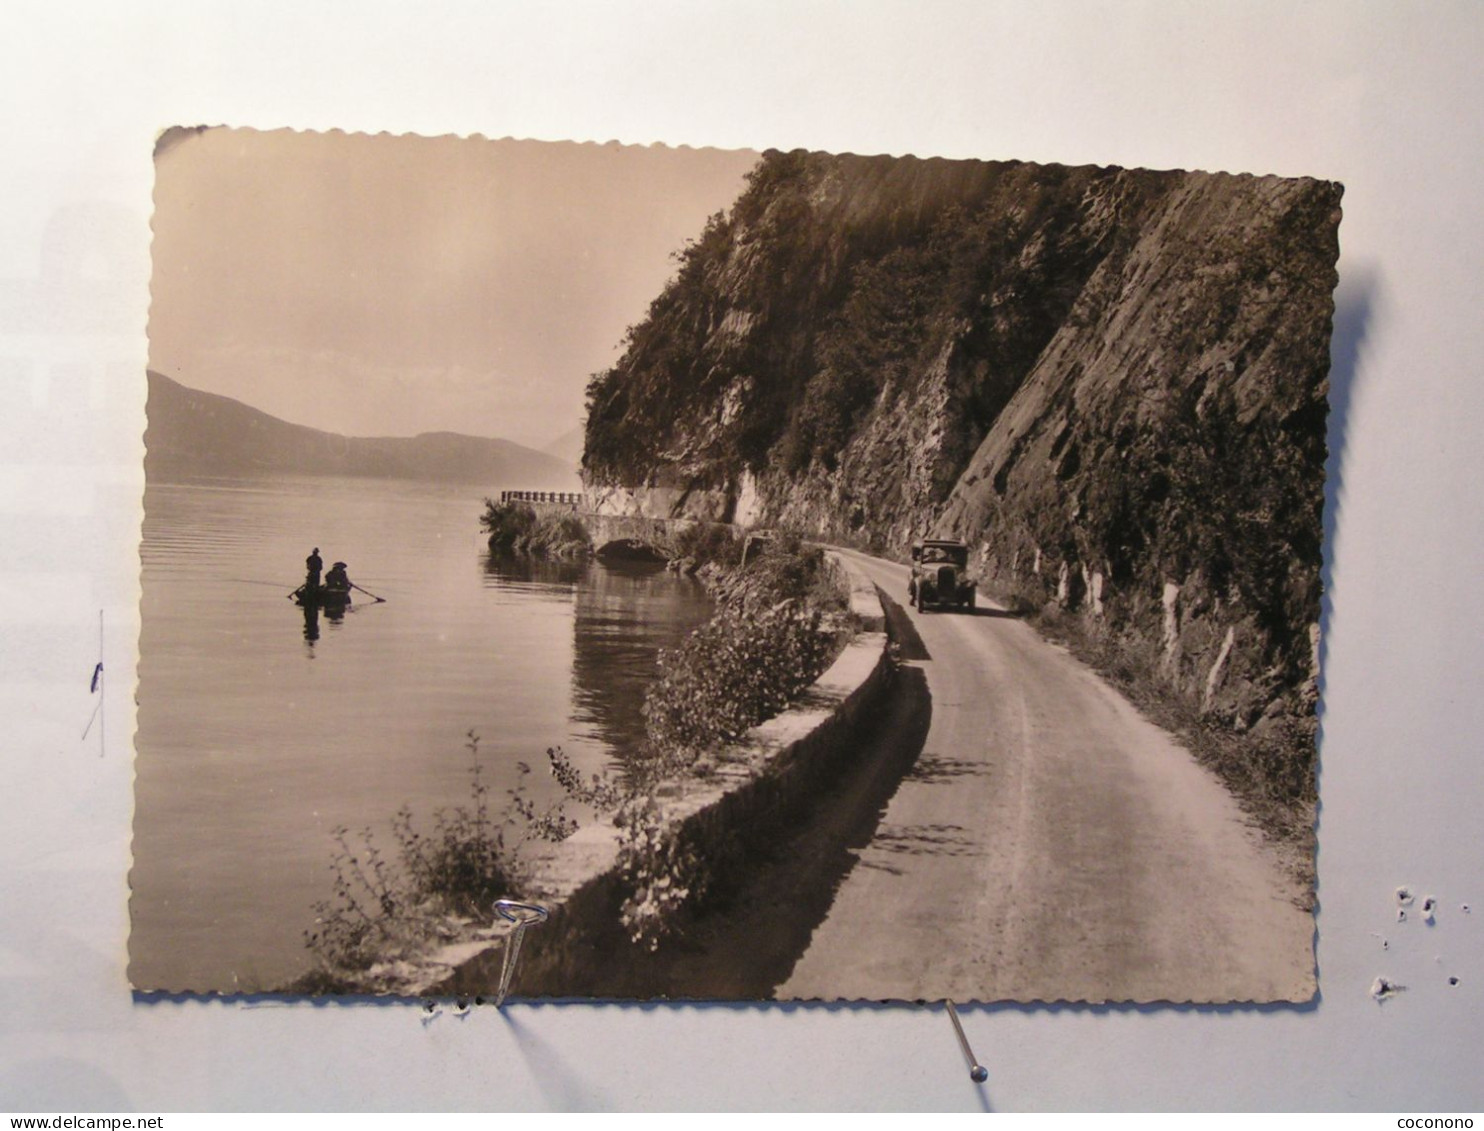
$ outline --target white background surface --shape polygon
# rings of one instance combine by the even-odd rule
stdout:
[[[298,1],[249,4],[6,3],[0,52],[0,696],[0,1110],[703,1108],[1374,1108],[1445,1112],[1484,1106],[1484,884],[1479,465],[1484,85],[1484,7],[1456,4],[935,3],[313,4]],[[145,355],[152,138],[160,128],[197,123],[850,151],[1314,175],[1346,184],[1329,473],[1318,928],[1321,999],[1304,1009],[1018,1007],[965,1009],[966,1029],[992,1076],[982,1091],[971,1085],[940,1009],[547,1005],[424,1020],[417,1007],[134,1000],[124,980]],[[97,702],[87,684],[98,653],[101,608],[107,677],[103,737],[79,738]],[[1437,924],[1394,920],[1397,885],[1439,898]],[[1407,988],[1382,1005],[1368,995],[1378,974]]]

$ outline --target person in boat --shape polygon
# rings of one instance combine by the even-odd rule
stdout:
[[[325,576],[324,581],[324,588],[325,592],[342,593],[348,593],[353,588],[346,572],[346,563],[337,561]]]
[[[323,563],[319,553],[319,548],[315,547],[306,560],[307,575],[304,590],[311,595],[318,590],[320,586]]]

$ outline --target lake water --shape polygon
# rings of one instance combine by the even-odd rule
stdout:
[[[370,827],[389,846],[389,821],[404,803],[420,817],[469,800],[471,729],[479,736],[478,757],[495,799],[517,779],[517,761],[538,770],[528,780],[545,790],[545,749],[558,744],[585,770],[614,765],[643,730],[639,708],[660,648],[673,646],[710,611],[699,585],[654,567],[557,564],[491,558],[478,528],[480,489],[360,479],[278,478],[189,484],[150,484],[145,494],[130,978],[138,989],[257,991],[282,986],[311,965],[302,940],[316,901],[331,896],[332,829]],[[318,545],[326,566],[343,559],[353,581],[386,601],[362,598],[342,615],[307,614],[286,597],[303,579],[303,560]]]

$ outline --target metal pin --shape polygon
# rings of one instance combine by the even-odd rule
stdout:
[[[969,1066],[969,1074],[972,1081],[976,1083],[984,1083],[988,1077],[988,1072],[985,1067],[978,1063],[970,1047],[953,1001],[945,999],[945,1005],[964,1057]]]
[[[503,899],[495,902],[495,911],[503,918],[515,924],[506,944],[498,992],[494,1002],[496,1009],[501,1008],[506,998],[518,960],[525,930],[530,924],[545,921],[548,917],[547,909],[539,905]]]

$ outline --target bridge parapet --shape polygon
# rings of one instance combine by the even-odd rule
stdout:
[[[501,503],[520,502],[535,504],[548,504],[581,507],[585,505],[585,497],[583,492],[521,490],[505,490],[501,492],[500,499]]]

